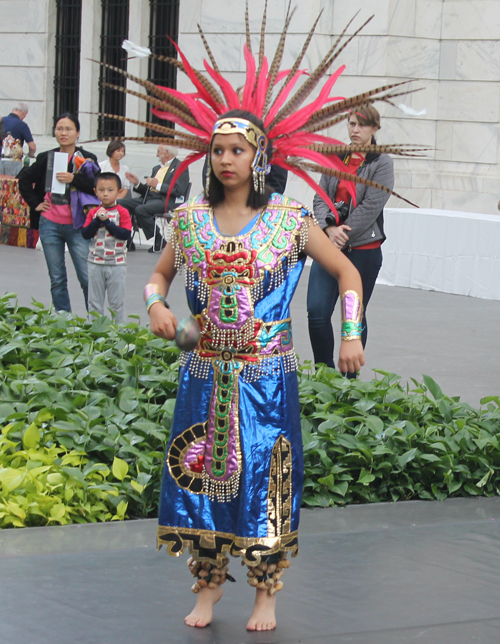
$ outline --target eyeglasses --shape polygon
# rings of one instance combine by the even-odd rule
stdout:
[[[68,127],[61,127],[59,126],[55,128],[55,132],[69,132],[76,131],[76,128]]]

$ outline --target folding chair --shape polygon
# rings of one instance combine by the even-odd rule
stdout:
[[[170,221],[174,212],[168,211],[161,215],[155,216],[154,223],[154,235],[153,239],[156,239],[156,234],[158,230],[163,238],[165,235],[166,227]],[[184,196],[182,204],[188,201],[192,184],[189,182]],[[160,251],[155,251],[153,243],[153,252],[162,252]]]
[[[135,213],[130,213],[131,217],[132,225],[132,232],[131,237],[128,243],[135,244],[134,240],[136,233],[138,236],[138,243],[141,244],[141,229],[138,225]],[[143,198],[142,204],[145,204],[150,189],[148,185],[147,190]],[[132,196],[132,190],[129,190],[129,195]]]

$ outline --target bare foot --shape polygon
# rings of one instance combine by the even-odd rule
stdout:
[[[253,611],[247,625],[247,630],[252,631],[264,631],[276,629],[276,618],[275,614],[276,600],[276,595],[270,596],[266,590],[256,589],[256,597]]]
[[[213,606],[219,601],[222,596],[223,592],[222,588],[219,586],[213,589],[206,588],[201,588],[197,596],[197,601],[193,610],[189,615],[185,617],[185,622],[188,626],[203,628],[211,623],[213,614]]]

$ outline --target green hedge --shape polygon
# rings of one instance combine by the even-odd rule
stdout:
[[[368,381],[349,381],[333,370],[322,366],[314,375],[309,371],[301,371],[300,394],[305,460],[304,504],[311,506],[418,499],[444,499],[451,496],[492,496],[499,494],[500,482],[500,396],[483,397],[479,411],[456,398],[445,396],[436,382],[427,376],[410,391],[401,385],[397,375],[379,371],[381,379]]]
[[[97,318],[91,323],[66,313],[55,314],[34,301],[32,307],[19,307],[13,294],[0,298],[0,478],[0,527],[47,525],[156,516],[162,464],[177,391],[178,350],[135,322],[117,327],[106,318]],[[314,506],[408,499],[443,499],[448,496],[493,495],[498,493],[500,398],[483,398],[480,411],[445,395],[429,376],[408,392],[395,375],[381,372],[379,380],[350,382],[331,369],[322,368],[314,374],[307,363],[299,373],[305,460],[304,504]]]
[[[18,307],[11,294],[0,298],[0,424],[3,428],[0,438],[0,527],[112,520],[127,517],[156,516],[161,468],[177,392],[177,372],[178,350],[135,322],[117,327],[106,318],[96,318],[92,323],[68,314],[54,314],[35,302],[33,307]]]

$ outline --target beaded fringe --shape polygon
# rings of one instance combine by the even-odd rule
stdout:
[[[218,481],[210,477],[205,468],[203,468],[202,476],[203,484],[203,491],[209,498],[212,501],[216,500],[220,502],[229,502],[238,495],[240,480],[240,470],[234,473],[230,478],[225,481]]]
[[[284,373],[289,373],[297,371],[298,367],[298,361],[294,350],[277,356],[261,357],[257,363],[246,363],[240,375],[244,381],[250,383],[277,373],[283,368]],[[188,367],[189,373],[196,378],[208,380],[212,363],[212,358],[202,358],[197,352],[182,352],[180,358],[180,364],[181,368]]]
[[[286,374],[298,370],[298,362],[295,352],[291,352],[277,356],[273,356],[268,358],[261,358],[258,363],[249,363],[245,364],[240,377],[247,382],[253,382],[277,373],[282,369]]]

